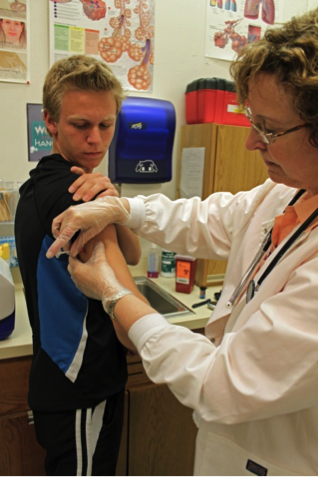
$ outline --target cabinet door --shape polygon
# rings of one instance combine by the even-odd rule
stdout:
[[[266,180],[268,176],[266,167],[258,151],[248,151],[245,146],[246,141],[249,133],[249,128],[223,125],[218,125],[214,180],[213,192],[229,192],[235,194],[241,191],[248,191],[261,184]],[[227,262],[218,260],[204,260],[202,265],[205,270],[201,275],[200,282],[204,282],[204,285],[200,284],[199,286],[206,286],[217,276],[225,273]],[[206,190],[205,197],[213,193]]]
[[[215,166],[215,161],[217,142],[218,125],[214,123],[208,123],[206,124],[198,124],[182,126],[181,131],[180,138],[178,162],[177,185],[177,198],[181,198],[180,187],[180,183],[182,163],[182,152],[184,148],[205,148],[204,171],[202,187],[203,192],[201,197],[204,199],[211,194],[214,188]]]
[[[29,383],[29,376],[32,358],[31,356],[1,360],[0,367],[0,383],[4,383],[0,387],[0,416],[5,416],[9,414],[16,414],[27,410],[28,408],[27,400]]]
[[[258,151],[247,151],[245,145],[250,128],[242,127],[222,125],[218,125],[214,183],[213,192],[227,191],[235,194],[240,191],[245,191],[250,190],[264,182],[268,176],[266,167]]]
[[[177,197],[180,197],[179,186],[181,163],[182,148],[205,147],[205,158],[202,188],[202,199],[206,199],[211,193],[225,191],[233,193],[249,190],[264,182],[268,176],[267,171],[258,151],[248,151],[245,146],[246,140],[249,133],[249,128],[245,127],[222,125],[212,123],[183,126],[181,130],[179,161],[179,171],[177,191]],[[222,284],[227,262],[219,260],[197,260],[197,265],[195,283],[199,286],[217,285],[218,281]]]
[[[197,430],[192,418],[192,410],[181,405],[165,385],[148,384],[150,385],[132,387],[129,391],[129,438],[128,461],[128,474],[137,476],[164,476],[193,475],[195,441]]]
[[[15,476],[21,475],[28,476],[42,476],[46,475],[44,471],[44,464],[45,452],[36,441],[34,426],[28,419],[28,412],[14,414],[7,417],[0,417],[0,475]]]

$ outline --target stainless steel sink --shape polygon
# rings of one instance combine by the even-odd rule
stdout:
[[[146,277],[135,277],[134,280],[139,290],[143,295],[149,302],[152,307],[159,313],[167,318],[180,316],[194,314],[194,312],[188,308],[174,297],[164,290],[158,285],[154,283]]]

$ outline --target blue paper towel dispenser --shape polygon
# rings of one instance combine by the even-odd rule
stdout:
[[[121,109],[117,119],[114,136],[109,149],[109,179],[115,183],[161,183],[170,181],[172,177],[172,152],[174,140],[176,119],[174,106],[169,101],[140,97],[128,97],[123,101]]]

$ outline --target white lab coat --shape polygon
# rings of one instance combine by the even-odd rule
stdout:
[[[233,196],[227,193],[214,194],[202,202],[197,198],[172,202],[164,196],[158,195],[130,200],[132,215],[129,225],[140,235],[168,249],[202,258],[226,258],[228,262],[222,296],[206,327],[206,337],[193,333],[185,328],[171,325],[159,315],[149,315],[132,326],[129,335],[138,349],[150,379],[158,383],[166,383],[181,402],[195,410],[195,419],[199,427],[196,446],[195,475],[254,475],[254,470],[245,470],[248,460],[258,465],[257,474],[265,467],[268,475],[317,475],[317,353],[318,285],[317,252],[318,246],[317,229],[302,235],[293,245],[266,279],[253,299],[245,305],[245,296],[230,314],[225,305],[252,259],[264,237],[273,224],[273,218],[281,213],[296,191],[283,185],[277,185],[268,180],[262,186]],[[256,279],[261,275],[275,251],[257,274]]]

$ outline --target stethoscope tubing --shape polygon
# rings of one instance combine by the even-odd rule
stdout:
[[[307,228],[313,221],[318,215],[318,209],[315,210],[300,226],[297,230],[287,241],[284,245],[278,252],[266,269],[262,275],[256,283],[253,279],[249,282],[246,295],[246,303],[249,303],[259,289],[262,283],[265,279],[271,272],[283,256],[297,239]]]
[[[300,226],[297,230],[287,241],[284,245],[278,252],[257,282],[257,285],[260,287],[261,284],[270,273],[283,256],[297,239],[308,227],[318,215],[318,207]]]
[[[283,256],[292,245],[298,237],[302,234],[318,215],[318,209],[316,209],[298,228],[296,232],[292,235],[274,257],[256,284],[255,284],[254,280],[249,280],[258,264],[270,246],[273,228],[266,236],[261,246],[247,270],[229,299],[226,303],[226,308],[231,308],[235,303],[237,299],[242,293],[247,285],[248,284],[249,292],[246,297],[247,304],[253,297],[255,293],[259,288],[261,284],[270,273]],[[298,199],[302,196],[305,190],[301,189],[297,193],[289,203],[288,206],[295,204]]]

